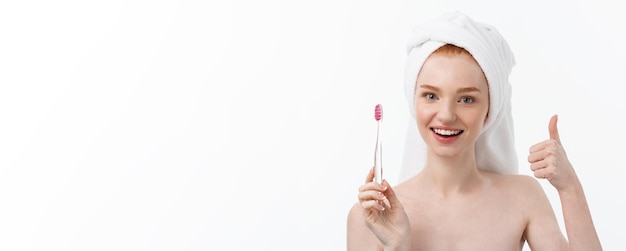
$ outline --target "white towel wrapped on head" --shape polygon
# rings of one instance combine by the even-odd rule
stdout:
[[[414,28],[408,43],[408,55],[405,72],[405,90],[409,108],[412,117],[409,121],[404,156],[404,161],[400,177],[401,181],[409,178],[418,173],[423,167],[426,161],[427,146],[419,134],[415,119],[414,97],[417,77],[425,60],[437,49],[446,44],[451,44],[465,49],[471,54],[481,67],[486,77],[489,87],[489,95],[490,99],[488,117],[484,127],[476,143],[476,161],[479,169],[502,174],[518,173],[518,165],[514,139],[514,131],[511,110],[511,86],[509,80],[509,76],[515,63],[514,55],[505,40],[496,29],[491,26],[474,21],[462,13],[458,12],[450,12]]]

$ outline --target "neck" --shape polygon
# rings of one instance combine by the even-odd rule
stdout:
[[[424,184],[430,187],[435,191],[439,192],[446,197],[451,195],[468,193],[476,189],[480,183],[481,179],[480,173],[477,167],[474,151],[466,151],[454,157],[445,157],[439,156],[429,150],[426,164],[421,173]]]

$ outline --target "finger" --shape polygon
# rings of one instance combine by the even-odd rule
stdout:
[[[554,170],[552,170],[548,168],[543,168],[534,172],[534,176],[537,178],[544,179],[551,179],[554,175]]]
[[[529,153],[533,153],[538,152],[544,149],[549,145],[551,141],[549,140],[545,140],[541,142],[534,145],[530,147],[529,152]]]
[[[559,144],[560,143],[560,139],[557,126],[558,116],[556,114],[552,116],[550,121],[549,124],[549,129],[550,139],[556,140]]]
[[[369,182],[360,186],[359,188],[359,192],[363,192],[371,190],[375,191],[382,192],[385,190],[384,186],[372,181]]]
[[[546,158],[549,153],[548,151],[539,151],[529,154],[528,159],[527,159],[529,163],[534,163],[542,160]]]
[[[376,191],[368,190],[370,191],[360,192],[358,195],[359,201],[377,200],[381,201],[385,199],[385,195],[383,193]]]
[[[533,174],[536,178],[541,179],[543,179],[545,175],[545,171],[544,173],[542,169],[534,172],[533,173]]]
[[[540,169],[546,168],[548,165],[545,160],[540,160],[542,161],[535,162],[530,165],[531,172],[532,171],[536,171]]]
[[[367,176],[365,182],[368,183],[374,180],[375,173],[374,168],[373,166],[370,170],[370,171]]]
[[[377,201],[375,201],[369,200],[371,201],[367,201],[361,202],[361,207],[366,210],[369,210],[374,209],[379,211],[383,211],[384,209],[383,205]]]
[[[383,180],[383,186],[387,188],[386,189],[383,193],[387,198],[388,201],[391,208],[392,209],[402,208],[402,206],[393,189],[386,180]]]

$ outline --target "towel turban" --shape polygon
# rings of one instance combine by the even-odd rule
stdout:
[[[404,82],[406,98],[411,116],[407,130],[403,166],[400,173],[401,181],[410,178],[422,169],[426,161],[427,146],[419,134],[415,119],[416,117],[414,99],[417,78],[423,64],[430,55],[440,47],[446,44],[451,44],[465,49],[471,54],[483,70],[489,86],[489,110],[487,119],[476,143],[476,161],[479,169],[502,174],[512,174],[518,172],[518,165],[514,139],[514,130],[511,109],[511,85],[509,81],[509,76],[515,63],[514,56],[508,44],[498,31],[493,26],[476,22],[461,12],[449,12],[414,28],[407,45],[407,57]]]

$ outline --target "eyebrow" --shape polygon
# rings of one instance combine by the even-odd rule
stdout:
[[[457,93],[476,92],[480,92],[480,90],[478,88],[474,87],[462,87],[464,88],[459,88],[457,91]],[[425,84],[423,84],[419,87],[426,89],[430,89],[436,91],[440,91],[440,89],[434,86],[429,85]]]

